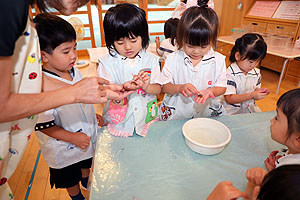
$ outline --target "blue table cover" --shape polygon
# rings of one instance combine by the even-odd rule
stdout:
[[[247,182],[245,175],[246,170],[253,167],[264,167],[264,161],[271,151],[278,149],[279,150],[283,147],[271,139],[270,134],[270,120],[277,114],[274,112],[261,112],[263,113],[244,114],[229,116],[225,116],[213,118],[223,123],[230,129],[232,136],[231,141],[221,153],[211,156],[206,156],[193,152],[185,143],[182,133],[182,126],[187,120],[162,121],[152,124],[146,138],[135,135],[128,138],[116,137],[109,134],[105,128],[101,129],[102,134],[98,136],[94,163],[94,168],[91,185],[90,199],[95,200],[164,200],[200,200],[205,199],[212,190],[219,182],[227,180],[232,181],[234,186],[241,190],[244,190]]]

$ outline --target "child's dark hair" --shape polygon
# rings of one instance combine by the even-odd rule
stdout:
[[[111,56],[114,49],[115,51],[114,41],[117,41],[122,38],[126,37],[128,38],[141,36],[142,40],[142,48],[145,49],[149,46],[149,37],[148,26],[146,18],[146,14],[145,11],[135,5],[127,3],[122,4],[118,4],[115,6],[108,9],[105,15],[103,23],[104,29],[105,39],[106,45]]]
[[[33,20],[35,23],[35,27],[37,31],[39,39],[40,47],[41,50],[47,52],[48,54],[52,54],[52,52],[56,47],[65,42],[74,41],[76,41],[76,33],[72,25],[65,20],[55,15],[47,13],[37,14],[36,16]]]
[[[287,139],[292,134],[296,132],[300,133],[300,88],[298,88],[289,91],[285,93],[278,99],[277,104],[277,108],[280,108],[284,114],[287,118],[288,124],[288,135]]]
[[[299,188],[300,180],[300,165],[283,165],[270,171],[264,178],[261,186],[260,191],[257,197],[257,199],[262,200],[283,200],[300,199],[300,186]]]
[[[232,63],[236,61],[235,55],[238,51],[241,56],[241,60],[245,60],[246,59],[254,61],[258,60],[262,60],[266,55],[267,50],[267,46],[263,38],[260,34],[254,33],[247,33],[242,36],[235,41],[235,44],[231,51],[231,54],[229,59]]]
[[[179,22],[178,27],[177,35],[176,39],[179,49],[182,48],[184,43],[186,43],[195,46],[199,46],[203,47],[208,45],[212,45],[215,49],[217,40],[219,23],[217,15],[214,10],[207,6],[208,0],[198,0],[198,6],[194,6],[189,8],[185,10]]]
[[[169,38],[171,39],[171,43],[174,47],[175,46],[176,32],[179,21],[179,19],[177,18],[171,18],[167,20],[164,25],[164,35],[166,39]]]

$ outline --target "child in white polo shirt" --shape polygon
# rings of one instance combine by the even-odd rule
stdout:
[[[226,90],[226,75],[225,56],[213,50],[212,46],[215,46],[218,33],[218,18],[214,10],[208,7],[207,1],[200,1],[198,6],[191,7],[186,10],[179,21],[176,38],[179,50],[169,55],[166,60],[162,73],[161,85],[163,83],[162,92],[166,93],[160,108],[160,118],[163,120],[178,119],[184,119],[196,117],[205,117],[216,116],[224,114],[224,110],[222,105],[217,97],[223,94]]]
[[[158,110],[156,95],[160,93],[162,87],[158,84],[160,76],[160,70],[158,57],[146,51],[149,43],[149,34],[145,11],[132,4],[125,3],[119,4],[113,7],[109,8],[105,15],[103,24],[104,28],[105,38],[106,45],[110,54],[99,59],[98,76],[106,79],[118,85],[124,85],[124,88],[135,91],[126,98],[113,101],[108,101],[103,111],[103,118],[105,123],[108,123],[107,127],[109,132],[115,136],[127,137],[131,136],[135,133],[145,137],[150,126],[154,121],[158,120],[157,116]],[[137,83],[139,78],[140,84]]]
[[[265,98],[269,94],[270,90],[266,88],[261,88],[261,76],[260,71],[257,67],[265,56],[267,51],[267,46],[263,39],[261,35],[254,33],[248,33],[237,39],[234,46],[231,51],[230,60],[232,63],[227,70],[227,89],[224,95],[224,106],[227,114],[231,115],[232,114],[259,112],[260,110],[256,104],[255,105],[255,100],[259,100]]]

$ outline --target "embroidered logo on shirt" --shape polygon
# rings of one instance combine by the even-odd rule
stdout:
[[[161,109],[162,113],[161,116],[162,120],[166,121],[166,119],[167,121],[170,116],[171,118],[172,112],[173,109],[174,111],[177,110],[173,107],[170,107],[166,105],[163,103],[162,104]]]
[[[208,85],[212,85],[212,81],[208,81]]]

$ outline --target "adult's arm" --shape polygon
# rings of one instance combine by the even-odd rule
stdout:
[[[11,83],[13,68],[13,64],[12,57],[11,56],[7,57],[0,57],[0,111],[0,122],[6,122],[19,119],[33,115],[62,105],[81,102],[82,103],[105,103],[107,100],[105,90],[104,92],[102,84],[108,84],[108,81],[97,77],[85,78],[79,82],[74,85],[61,88],[60,89],[48,92],[33,94],[18,94],[11,92]]]

